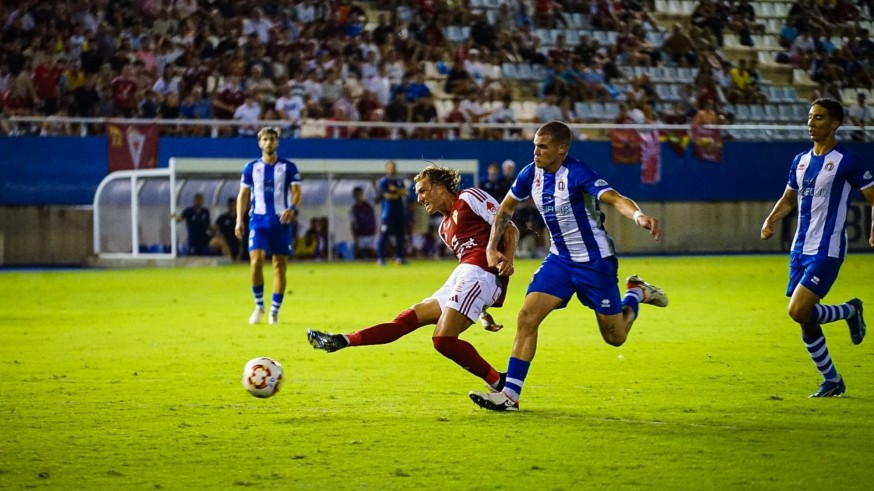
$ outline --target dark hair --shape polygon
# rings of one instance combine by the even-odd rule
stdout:
[[[560,145],[570,145],[572,138],[572,133],[569,127],[564,123],[560,121],[551,121],[540,127],[536,132],[540,134],[549,135],[554,141]]]
[[[443,185],[451,194],[458,194],[461,178],[459,171],[450,168],[439,166],[435,164],[431,164],[414,177],[414,182],[418,182],[427,177],[430,183]]]
[[[813,101],[810,107],[817,105],[821,106],[828,112],[830,117],[836,120],[841,124],[842,124],[844,117],[844,110],[841,102],[829,97],[819,98]]]
[[[353,193],[363,193],[363,189],[361,186],[357,186],[353,188]]]

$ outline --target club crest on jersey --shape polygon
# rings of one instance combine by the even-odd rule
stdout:
[[[565,181],[562,178],[557,184],[557,189],[560,191],[564,191],[566,187]]]
[[[458,210],[454,210],[452,214],[452,218],[453,222],[457,224],[458,222]]]
[[[830,161],[825,164],[824,168],[827,172],[831,172],[834,168],[834,163]]]
[[[496,214],[497,209],[494,204],[495,203],[490,202],[486,202],[486,207],[489,213],[494,214]]]

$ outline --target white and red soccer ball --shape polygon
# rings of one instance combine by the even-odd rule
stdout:
[[[242,378],[242,386],[255,397],[264,398],[271,397],[279,391],[282,385],[283,377],[283,370],[281,364],[275,360],[267,357],[259,357],[249,361],[245,366]]]

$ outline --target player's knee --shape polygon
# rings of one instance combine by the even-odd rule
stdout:
[[[795,305],[790,305],[788,309],[788,314],[793,321],[802,325],[808,323],[810,319],[811,313],[810,309]]]
[[[536,331],[539,325],[539,321],[536,316],[526,309],[524,308],[519,311],[517,318],[517,330],[523,333],[532,333]]]
[[[627,339],[627,335],[616,332],[609,333],[602,333],[602,336],[606,343],[614,347],[619,347],[623,345]]]
[[[452,351],[458,339],[457,337],[447,336],[433,336],[432,339],[433,345],[436,351],[440,353],[444,356],[449,357],[449,355]]]

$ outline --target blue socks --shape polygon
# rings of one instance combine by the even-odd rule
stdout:
[[[281,306],[284,296],[284,294],[273,293],[272,295],[271,310],[270,310],[272,314],[277,314]]]
[[[522,387],[530,366],[530,362],[513,357],[512,356],[509,360],[506,382],[503,390],[513,401],[518,401],[521,393]]]
[[[855,312],[855,308],[851,305],[847,303],[839,305],[826,305],[816,304],[813,309],[811,321],[819,324],[835,322],[835,321],[849,318]]]
[[[264,310],[264,301],[263,297],[264,293],[264,285],[262,284],[260,285],[252,286],[252,290],[256,305],[258,307],[262,310]]]
[[[820,373],[822,374],[825,380],[835,382],[839,381],[840,377],[830,357],[826,342],[824,335],[821,335],[817,338],[809,338],[801,336],[807,350]]]

